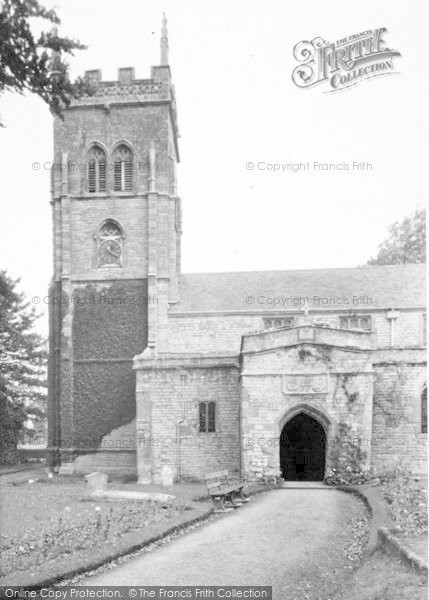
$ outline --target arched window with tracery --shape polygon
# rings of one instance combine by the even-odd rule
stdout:
[[[427,386],[425,385],[422,391],[421,396],[421,433],[423,433],[427,434],[427,428],[428,424],[427,417]]]
[[[122,255],[124,234],[120,226],[114,221],[108,219],[100,228],[98,239],[98,266],[103,267],[122,266]]]
[[[106,172],[107,168],[106,155],[102,148],[94,144],[89,151],[88,156],[88,192],[93,193],[102,192],[106,191]]]
[[[122,144],[116,148],[113,156],[114,170],[114,191],[131,191],[133,183],[133,170],[132,153],[129,147],[124,144]]]

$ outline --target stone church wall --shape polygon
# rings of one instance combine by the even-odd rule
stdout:
[[[168,466],[172,469],[174,477],[180,476],[187,480],[203,479],[206,472],[223,469],[238,473],[240,457],[239,428],[239,368],[229,366],[195,367],[195,361],[185,362],[180,366],[167,369],[137,370],[137,451],[142,457],[139,466],[146,468],[148,464],[153,465],[150,475],[155,483],[161,482],[161,471],[163,466]],[[214,401],[216,405],[216,433],[199,433],[198,428],[198,416],[199,404],[203,401]],[[150,413],[150,431],[141,430],[141,416]],[[142,405],[150,402],[150,407]]]
[[[372,464],[378,470],[390,469],[398,466],[418,472],[425,472],[427,459],[427,433],[422,433],[421,406],[421,395],[426,375],[426,367],[420,362],[407,362],[395,363],[374,364],[373,434],[372,439]]]
[[[137,106],[124,104],[110,107],[107,111],[105,107],[81,106],[67,110],[64,121],[55,117],[54,126],[54,136],[56,140],[56,151],[53,162],[62,166],[63,158],[62,152],[66,152],[69,165],[69,193],[77,196],[86,194],[86,152],[91,143],[98,142],[107,150],[107,160],[111,161],[110,151],[115,144],[124,140],[131,144],[134,157],[134,177],[138,193],[146,193],[148,189],[148,156],[151,140],[161,142],[157,148],[157,190],[171,193],[170,162],[167,145],[163,142],[170,136],[169,125],[170,116],[167,104]],[[63,169],[58,167],[54,171],[54,196],[60,196]],[[108,177],[112,177],[113,169],[108,169]]]
[[[178,316],[171,312],[169,316],[169,346],[173,352],[196,351],[194,352],[229,351],[237,352],[240,348],[242,335],[257,332],[264,330],[264,319],[272,316],[268,311],[265,315],[257,314],[253,315],[249,310],[249,314],[235,315],[222,314],[218,315],[200,315]],[[417,310],[409,311],[399,311],[399,317],[395,323],[395,334],[394,343],[395,347],[420,346],[424,344],[423,319],[422,312]],[[373,347],[390,347],[391,340],[390,323],[387,317],[388,310],[379,310],[372,313],[364,312],[371,315],[372,325],[372,341]],[[338,313],[310,311],[314,319],[335,328],[340,327],[340,317],[349,314],[346,312]],[[278,313],[279,318],[287,316],[297,316],[297,313]],[[356,309],[356,314],[364,314]]]
[[[206,472],[223,469],[238,473],[243,464],[245,476],[261,470],[267,461],[278,461],[278,448],[268,450],[253,440],[269,435],[278,442],[285,416],[301,405],[319,415],[329,434],[328,466],[335,450],[332,444],[341,423],[370,447],[376,464],[395,463],[403,456],[422,464],[425,436],[417,430],[424,357],[409,349],[393,360],[394,351],[424,345],[422,310],[395,310],[394,343],[387,309],[368,306],[336,311],[310,308],[318,339],[316,344],[302,345],[296,328],[280,333],[266,331],[266,318],[302,317],[302,306],[293,311],[273,310],[275,305],[247,306],[243,289],[242,308],[223,305],[224,312],[208,309],[223,304],[217,298],[201,298],[187,306],[202,306],[199,313],[180,312],[180,256],[181,210],[176,188],[177,137],[176,106],[168,65],[151,68],[151,80],[124,81],[132,75],[129,69],[120,70],[118,82],[101,82],[97,95],[74,100],[62,119],[54,118],[55,155],[52,176],[54,267],[50,307],[49,416],[51,454],[57,454],[60,445],[63,472],[72,472],[74,457],[76,470],[134,471],[137,465],[140,480],[160,482],[162,466],[170,466],[176,477],[201,480]],[[98,267],[99,226],[108,218],[118,222],[122,229],[122,265]],[[312,376],[319,368],[330,375],[327,393],[296,394],[285,391],[287,372],[299,371]],[[132,187],[126,191],[114,191],[112,161],[116,144],[128,143],[133,153]],[[95,142],[105,151],[107,180],[104,192],[88,192],[88,151]],[[216,403],[216,432],[198,432],[198,403],[209,401]],[[340,315],[372,315],[372,333],[340,330]],[[285,339],[279,350],[264,354],[266,341],[279,335]],[[375,389],[374,413],[372,409],[373,378]],[[400,280],[388,284],[394,288],[401,285]],[[239,356],[246,342],[250,348]]]
[[[305,345],[252,354],[245,356],[242,385],[243,390],[242,405],[243,468],[249,479],[257,479],[267,468],[279,469],[279,439],[283,426],[294,414],[302,411],[319,421],[324,427],[327,436],[326,471],[335,466],[335,457],[346,451],[341,445],[350,439],[366,453],[365,464],[369,466],[372,413],[372,371],[369,353],[349,351],[321,346]],[[320,377],[320,384],[324,389],[324,393],[314,390],[296,389],[288,387],[288,380],[296,378],[291,373],[299,373],[298,380],[305,379],[311,383],[315,377]],[[347,431],[347,439],[337,437]]]
[[[173,313],[169,315],[169,348],[171,352],[219,352],[223,351],[234,352],[239,352],[242,334],[263,330],[263,319],[257,315],[240,315],[234,316],[226,315],[214,316],[210,315],[186,317],[175,317]]]
[[[151,324],[159,322],[164,335],[167,328],[165,314],[169,299],[174,302],[176,257],[179,248],[180,224],[174,219],[180,212],[180,201],[176,198],[175,169],[178,158],[176,139],[177,133],[174,94],[167,65],[152,68],[150,80],[134,80],[125,84],[124,71],[120,71],[118,82],[101,82],[95,95],[74,100],[64,113],[64,119],[54,118],[54,153],[52,173],[52,194],[54,234],[54,285],[59,301],[67,303],[63,315],[52,309],[50,354],[50,436],[53,454],[60,445],[63,472],[72,472],[74,455],[80,454],[75,467],[85,470],[99,466],[104,469],[135,469],[136,461],[135,449],[117,447],[106,449],[102,446],[113,434],[129,438],[129,429],[135,419],[135,375],[132,365],[133,357],[141,353],[148,344],[148,309],[152,307]],[[98,266],[99,226],[107,219],[116,221],[122,229],[120,266]],[[128,145],[132,153],[132,185],[122,191],[114,191],[114,150],[121,143]],[[106,189],[91,193],[88,188],[88,152],[95,143],[106,153]],[[166,295],[164,281],[171,281],[171,298]],[[162,279],[158,298],[155,276]],[[148,305],[160,300],[159,309]],[[151,298],[148,293],[149,274],[151,278]]]
[[[146,278],[148,269],[147,242],[147,200],[143,198],[123,198],[111,197],[109,198],[91,198],[91,200],[82,200],[74,199],[71,204],[71,279],[75,281],[88,280],[96,281],[102,280]],[[98,267],[97,238],[100,226],[105,219],[112,219],[118,222],[122,229],[125,237],[122,242],[122,268],[116,267]]]

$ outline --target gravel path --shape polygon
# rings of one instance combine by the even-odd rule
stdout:
[[[253,497],[249,503],[150,553],[143,553],[117,567],[79,581],[79,585],[273,585],[273,598],[284,600],[330,600],[346,576],[357,563],[367,535],[368,519],[365,507],[356,497],[330,488],[318,489],[281,489]]]

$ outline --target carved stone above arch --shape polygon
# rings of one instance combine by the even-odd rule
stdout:
[[[279,432],[281,432],[286,423],[299,414],[304,414],[310,416],[321,424],[327,435],[332,423],[332,422],[328,414],[319,408],[317,408],[309,403],[303,402],[299,402],[286,410],[279,420],[278,424],[279,426]]]
[[[329,375],[326,371],[319,373],[298,373],[286,374],[282,376],[282,389],[283,393],[292,395],[295,394],[305,395],[320,394],[329,394]]]

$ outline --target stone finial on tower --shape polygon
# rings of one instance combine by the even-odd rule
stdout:
[[[61,78],[64,73],[64,66],[61,61],[61,53],[57,50],[53,50],[50,57],[49,66],[51,77],[56,84]],[[58,37],[58,30],[56,26],[52,30],[52,35],[54,38]]]
[[[168,40],[167,21],[165,13],[163,13],[162,26],[160,47],[161,45],[161,65],[169,65],[169,59],[168,55],[169,49],[168,44]]]

